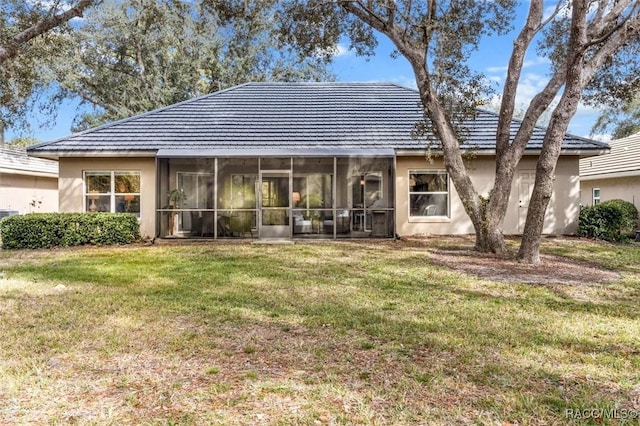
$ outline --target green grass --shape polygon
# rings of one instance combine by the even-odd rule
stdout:
[[[637,424],[637,420],[566,418],[566,410],[613,409],[640,410],[640,247],[557,239],[544,241],[543,251],[588,261],[601,268],[620,271],[620,280],[604,284],[593,283],[585,276],[584,285],[554,285],[493,282],[431,264],[430,252],[448,244],[471,246],[468,240],[427,241],[423,244],[353,242],[296,244],[288,246],[213,243],[198,245],[72,249],[67,250],[0,252],[0,423],[103,424],[504,424]]]

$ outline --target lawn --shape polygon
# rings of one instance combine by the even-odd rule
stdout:
[[[619,273],[614,280],[598,284],[586,272],[581,283],[521,283],[517,278],[483,279],[433,261],[450,249],[467,250],[473,245],[469,239],[440,240],[426,239],[413,241],[302,243],[275,246],[244,243],[223,243],[86,248],[45,251],[0,251],[0,424],[206,424],[341,425],[487,424],[491,425],[638,424],[640,406],[640,244],[620,246],[573,239],[545,240],[542,252],[591,263],[591,267]]]

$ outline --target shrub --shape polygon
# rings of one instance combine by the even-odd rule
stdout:
[[[618,199],[610,200],[600,203],[600,205],[613,206],[621,211],[622,217],[620,227],[621,233],[625,236],[630,236],[634,235],[637,228],[638,215],[639,213],[634,204],[630,202]]]
[[[2,242],[2,247],[8,249],[35,248],[48,248],[58,246],[64,247],[88,244],[108,245],[113,244],[127,244],[140,239],[139,224],[136,215],[125,213],[36,213],[22,216],[9,216],[0,221],[0,238]]]
[[[592,238],[603,239],[609,241],[622,241],[632,234],[635,229],[637,224],[638,212],[636,208],[632,203],[621,200],[610,200],[590,207],[586,207],[581,210],[579,218],[579,227],[578,231],[579,235]]]

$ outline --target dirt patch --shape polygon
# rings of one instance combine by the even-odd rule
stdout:
[[[433,263],[445,267],[470,274],[483,279],[502,282],[515,282],[537,284],[551,284],[580,285],[612,282],[620,279],[620,274],[614,271],[606,270],[592,263],[555,255],[541,254],[541,264],[534,266],[520,263],[515,258],[515,254],[508,254],[501,256],[490,254],[478,253],[472,249],[473,241],[463,240],[450,241],[441,239],[439,243],[446,242],[441,246],[435,247],[431,246],[429,253]]]

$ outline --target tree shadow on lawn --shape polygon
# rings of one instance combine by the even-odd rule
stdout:
[[[468,300],[477,299],[485,301],[489,303],[494,302],[502,303],[507,302],[517,307],[535,312],[539,312],[544,309],[559,315],[590,314],[614,318],[621,318],[633,320],[640,319],[640,313],[637,308],[638,304],[638,298],[633,296],[627,297],[612,296],[600,302],[578,298],[573,293],[563,292],[561,287],[554,285],[538,285],[537,288],[550,292],[546,297],[524,295],[518,296],[497,295],[484,290],[462,289],[450,289],[452,293],[458,294]],[[504,284],[510,288],[512,285]],[[520,284],[527,286],[528,284]]]
[[[559,368],[551,358],[538,365],[544,352],[580,353],[588,357],[603,354],[619,357],[624,355],[608,346],[569,337],[557,337],[540,332],[524,333],[520,329],[534,328],[536,324],[521,324],[505,333],[504,327],[483,317],[472,327],[463,328],[460,323],[443,324],[427,332],[414,321],[402,321],[387,317],[373,309],[354,308],[347,303],[332,303],[330,308],[321,304],[311,306],[302,323],[288,321],[286,315],[256,320],[264,311],[251,315],[241,325],[211,322],[202,332],[215,342],[216,350],[235,354],[234,362],[273,380],[303,375],[308,383],[331,383],[336,386],[374,396],[383,401],[377,409],[390,409],[402,405],[417,416],[424,414],[425,404],[454,411],[454,406],[465,407],[468,418],[477,418],[484,410],[495,410],[493,415],[499,419],[529,421],[533,417],[545,419],[561,417],[567,408],[613,406],[630,400],[613,378],[584,373],[581,356],[575,354]],[[331,320],[325,315],[327,311],[348,312],[342,315],[358,320],[324,322]],[[522,351],[536,356],[531,359],[521,355]],[[407,396],[407,383],[411,383],[411,393]],[[577,370],[563,374],[567,367]],[[382,412],[383,417],[390,416],[389,412]]]
[[[155,409],[164,392],[171,392],[173,400],[164,403],[173,417],[189,414],[197,419],[203,409],[190,411],[192,395],[217,385],[219,391],[209,396],[208,407],[227,407],[236,420],[252,410],[274,410],[263,405],[269,393],[266,388],[293,392],[281,404],[299,405],[321,399],[322,409],[356,422],[382,418],[392,423],[410,423],[430,414],[442,419],[481,419],[489,412],[491,418],[507,421],[560,421],[565,409],[610,406],[617,402],[627,404],[631,396],[615,380],[585,375],[579,355],[563,361],[570,371],[553,367],[553,358],[536,367],[539,352],[579,352],[585,356],[605,353],[623,360],[627,355],[614,351],[609,344],[552,334],[544,317],[519,317],[519,310],[540,306],[533,301],[457,289],[440,289],[461,296],[458,309],[424,303],[425,317],[412,315],[412,319],[402,319],[404,312],[382,311],[375,305],[364,307],[344,298],[324,300],[299,293],[287,298],[266,299],[258,292],[240,298],[229,289],[213,295],[206,288],[172,284],[168,293],[159,288],[135,289],[136,296],[165,301],[159,313],[152,304],[136,313],[141,325],[112,331],[108,325],[96,331],[108,335],[99,338],[89,330],[99,324],[121,326],[114,318],[127,315],[127,304],[117,300],[132,294],[119,287],[106,292],[102,286],[92,286],[95,304],[84,307],[90,310],[71,327],[68,316],[57,318],[53,312],[81,306],[85,297],[72,287],[68,292],[44,296],[23,296],[39,307],[40,315],[30,319],[12,315],[14,326],[34,336],[32,349],[45,364],[55,356],[63,361],[48,374],[70,384],[64,397],[88,404],[90,413],[101,398],[112,403],[129,418],[150,419],[164,413]],[[476,301],[508,307],[498,322],[494,320],[498,310],[476,311]],[[584,312],[567,304],[544,306],[550,310],[564,309],[564,313]],[[361,414],[345,411],[345,405],[355,401],[363,406]],[[135,390],[136,409],[128,412],[125,402]],[[79,376],[94,386],[78,386],[73,369],[81,369]],[[47,398],[61,398],[53,388],[41,394]],[[88,335],[68,333],[75,327],[86,328]],[[38,336],[49,336],[46,346]],[[329,386],[334,395],[329,396],[323,386]],[[206,373],[213,365],[218,373]],[[611,365],[603,365],[604,370],[615,368]]]
[[[554,263],[566,264],[570,268],[574,265],[586,267],[584,275],[593,270],[600,270],[616,272],[640,273],[640,244],[632,243],[616,243],[570,236],[548,236],[543,238],[541,246],[541,264],[536,266],[518,264],[525,269],[553,272]],[[443,236],[439,237],[419,238],[407,238],[406,245],[427,248],[437,253],[439,251],[455,253],[456,252],[469,253],[473,256],[492,258],[499,262],[505,260],[508,266],[514,261],[520,238],[515,236],[505,237],[506,245],[506,252],[500,256],[475,252],[473,249],[475,241],[472,236]],[[602,281],[597,273],[593,278],[597,281]],[[608,280],[605,274],[604,281]],[[548,263],[551,267],[544,264]]]

